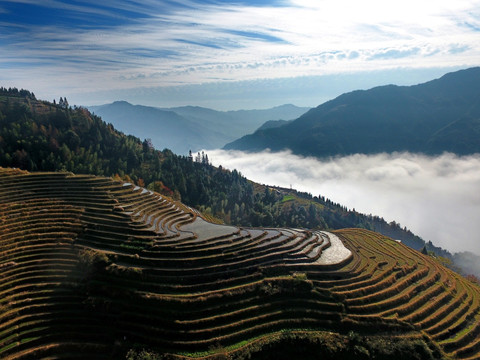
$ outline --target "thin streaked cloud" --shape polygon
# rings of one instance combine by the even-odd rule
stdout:
[[[221,2],[217,1],[139,1],[133,0],[111,1],[74,1],[48,0],[40,2],[31,0],[8,0],[0,3],[0,64],[2,85],[32,88],[49,94],[56,90],[74,94],[89,93],[94,85],[95,90],[149,88],[233,81],[303,77],[399,68],[440,68],[477,65],[480,58],[480,0],[440,1],[415,1],[389,2],[374,0],[359,2],[342,0],[322,1],[295,0],[278,2],[268,1]]]

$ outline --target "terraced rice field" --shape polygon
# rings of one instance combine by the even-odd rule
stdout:
[[[221,347],[233,355],[260,341],[267,343],[286,330],[294,334],[347,333],[353,330],[360,333],[425,340],[442,357],[460,359],[480,359],[480,288],[442,266],[433,259],[376,233],[358,229],[347,229],[331,232],[290,229],[249,229],[211,224],[190,208],[142,188],[104,178],[63,173],[30,173],[9,169],[0,169],[0,359],[76,358],[124,358],[128,349],[138,346],[181,357],[213,355],[215,348]]]

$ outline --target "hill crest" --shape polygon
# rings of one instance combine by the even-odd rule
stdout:
[[[310,109],[287,104],[269,109],[255,110],[219,111],[197,106],[188,106],[169,108],[162,108],[140,105],[133,105],[125,101],[116,101],[112,103],[98,106],[90,106],[89,110],[99,115],[106,121],[113,124],[116,128],[128,134],[134,135],[143,139],[150,138],[157,148],[167,148],[178,154],[187,155],[190,149],[195,152],[204,149],[220,148],[230,141],[253,131],[266,121],[271,120],[283,119],[287,120],[294,119]]]
[[[226,145],[224,148],[249,151],[260,151],[268,148],[274,151],[288,148],[297,154],[321,157],[359,153],[374,153],[403,151],[436,154],[449,151],[462,155],[480,152],[478,119],[480,118],[480,67],[447,74],[440,78],[426,83],[412,86],[385,85],[367,90],[359,90],[344,94],[309,111],[291,123],[272,129],[263,129]]]

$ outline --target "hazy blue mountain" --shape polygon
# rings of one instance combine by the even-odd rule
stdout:
[[[301,115],[307,112],[311,108],[303,107],[298,107],[294,105],[290,104],[286,104],[268,109],[258,110],[243,110],[231,111],[225,112],[234,118],[239,119],[250,119],[253,123],[253,121],[262,123],[271,120],[292,120],[297,118]]]
[[[118,101],[113,103],[97,106],[89,106],[89,110],[102,117],[106,122],[111,123],[119,130],[136,136],[142,139],[150,138],[156,148],[168,148],[176,153],[186,155],[189,150],[196,151],[202,149],[208,149],[219,148],[232,141],[244,135],[254,131],[265,122],[269,120],[284,119],[289,120],[297,118],[310,109],[290,105],[283,105],[269,109],[261,110],[218,111],[206,108],[190,106],[171,108],[160,108],[138,105],[133,105],[125,101]]]
[[[462,154],[480,152],[480,66],[447,74],[440,78],[426,83],[413,86],[399,86],[391,85],[376,87],[369,90],[346,93],[311,110],[292,122],[276,128],[262,129],[226,145],[226,149],[257,151],[269,148],[274,151],[289,148],[296,154],[319,156],[342,155],[356,153],[372,153],[405,151],[435,154],[447,151]]]
[[[168,148],[175,152],[186,154],[190,148],[201,147],[201,144],[207,142],[206,138],[209,130],[196,127],[187,119],[172,111],[161,110],[156,108],[138,105],[133,105],[124,101],[118,101],[110,104],[89,107],[89,110],[102,117],[107,123],[111,123],[119,130],[127,134],[131,134],[143,139],[150,138],[155,146],[161,149]],[[183,139],[178,138],[178,133],[184,133]]]
[[[262,130],[266,129],[277,128],[292,122],[292,120],[269,120],[259,127],[257,130]]]

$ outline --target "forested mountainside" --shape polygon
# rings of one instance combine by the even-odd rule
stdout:
[[[478,360],[480,352],[480,287],[443,266],[434,258],[377,233],[362,229],[345,229],[333,231],[236,227],[209,223],[191,208],[144,188],[110,178],[59,172],[34,172],[0,168],[0,358],[7,360],[47,359],[126,359],[131,360],[174,359],[313,359],[334,360],[449,359]]]
[[[416,249],[421,249],[425,242],[395,222],[388,223],[379,217],[362,214],[326,199],[322,195],[314,196],[289,189],[277,189],[253,183],[237,172],[211,166],[206,155],[200,155],[198,160],[183,156],[177,156],[168,150],[158,151],[147,141],[123,134],[84,108],[70,107],[66,99],[61,99],[58,104],[38,100],[27,90],[0,89],[0,167],[14,167],[31,171],[68,171],[78,174],[90,174],[108,176],[134,183],[172,197],[200,210],[207,216],[218,218],[226,223],[241,226],[288,227],[319,229],[335,229],[357,227],[375,230],[399,240]],[[429,243],[427,249],[445,257],[452,258],[451,254]]]
[[[225,149],[257,151],[269,148],[274,151],[288,149],[297,154],[320,157],[361,153],[365,154],[401,151],[430,154],[450,152],[460,155],[476,153],[480,152],[480,66],[447,74],[440,78],[426,83],[413,86],[399,86],[391,85],[376,87],[369,90],[346,93],[311,110],[294,121],[279,127],[262,129],[226,145]]]
[[[204,149],[211,149],[220,148],[232,141],[255,130],[266,121],[271,120],[283,119],[288,120],[297,118],[310,109],[290,105],[285,105],[269,109],[259,110],[219,111],[202,107],[188,106],[162,109],[149,106],[133,105],[125,101],[117,101],[113,103],[97,106],[88,106],[89,110],[98,115],[105,121],[114,125],[116,129],[141,138],[150,138],[155,147],[162,149],[167,148],[178,154],[186,155],[191,150],[196,151]]]

